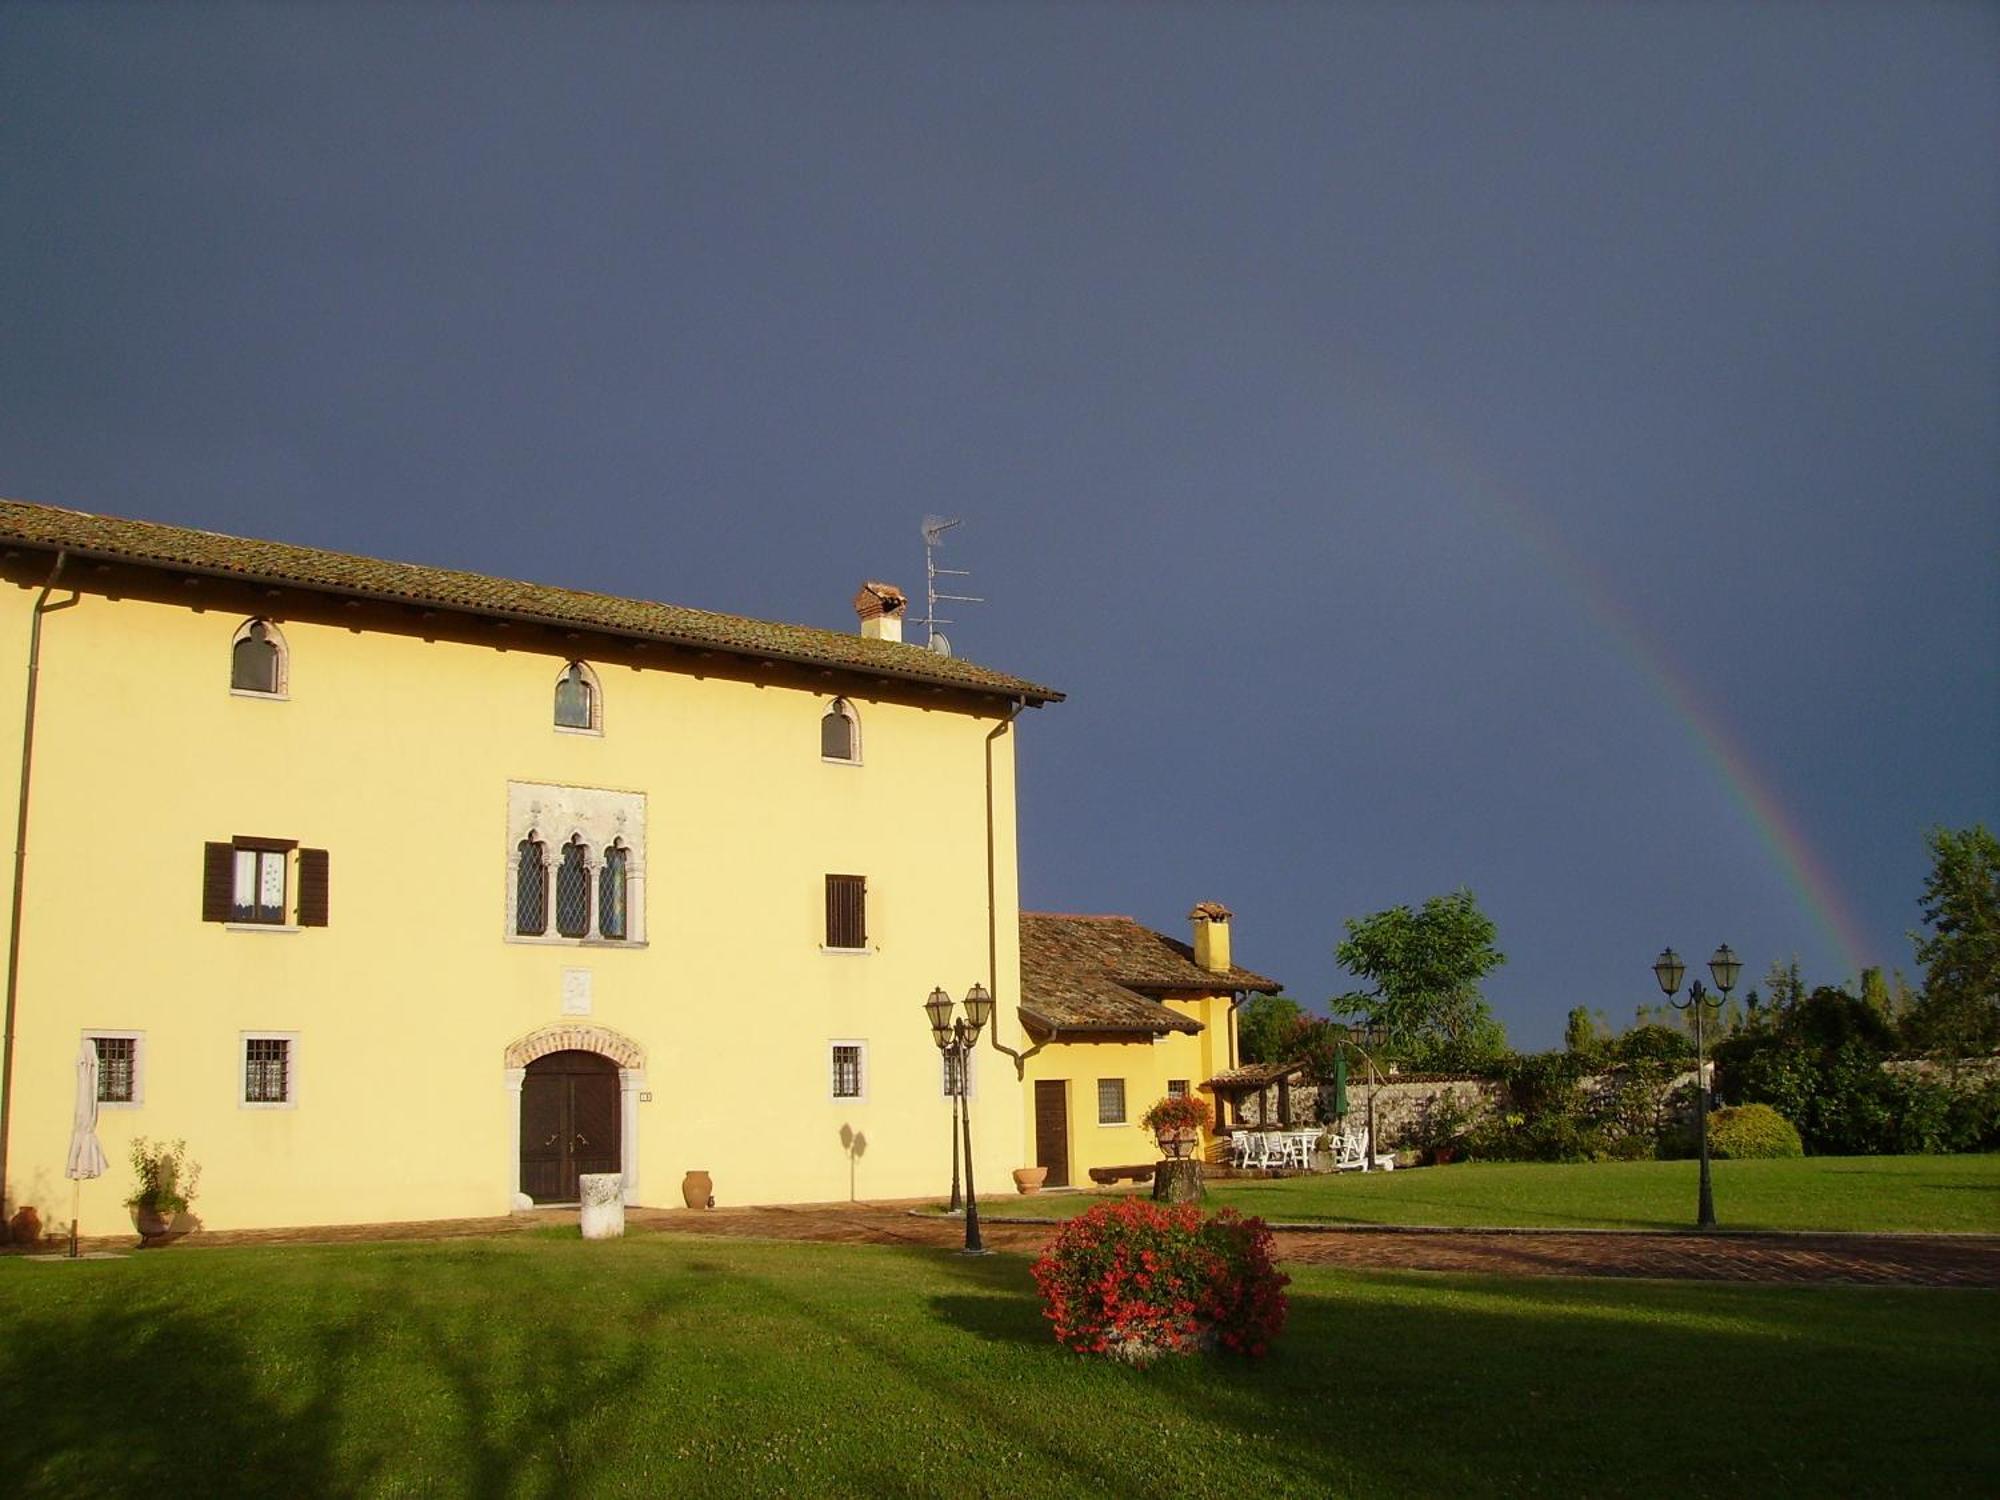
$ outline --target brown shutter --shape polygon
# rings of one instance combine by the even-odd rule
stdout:
[[[865,895],[865,877],[850,875],[827,875],[826,880],[826,947],[857,949],[866,946]]]
[[[329,854],[325,849],[301,848],[299,852],[299,882],[298,921],[300,926],[321,927],[328,925],[328,895]]]
[[[234,849],[230,843],[207,842],[204,846],[204,868],[202,892],[202,920],[206,922],[226,922],[231,919],[234,877]]]

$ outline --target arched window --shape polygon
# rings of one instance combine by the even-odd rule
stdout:
[[[274,625],[264,619],[251,619],[243,623],[236,632],[231,651],[231,691],[281,697],[287,690],[287,654],[283,638]]]
[[[563,846],[561,862],[556,875],[556,920],[558,933],[564,937],[581,938],[589,935],[591,896],[586,849],[580,836],[574,836]]]
[[[601,731],[601,695],[595,674],[584,662],[570,662],[559,678],[555,691],[555,725],[560,728],[589,731]]]
[[[821,755],[824,760],[854,763],[860,761],[860,742],[858,718],[852,706],[843,698],[834,700],[827,709],[821,720]]]
[[[598,882],[599,928],[601,937],[612,940],[624,940],[627,936],[627,872],[629,852],[621,839],[606,848]]]
[[[546,932],[548,916],[548,873],[545,847],[532,831],[517,847],[515,931],[520,936],[540,936]]]

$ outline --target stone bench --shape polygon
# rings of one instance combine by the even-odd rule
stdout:
[[[1099,1185],[1110,1185],[1122,1180],[1144,1183],[1151,1182],[1157,1164],[1147,1163],[1123,1166],[1091,1168],[1087,1171],[1090,1179]]]

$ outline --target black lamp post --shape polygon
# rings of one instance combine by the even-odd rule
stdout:
[[[924,1004],[935,1044],[946,1060],[947,1074],[953,1080],[954,1112],[954,1207],[958,1200],[959,1141],[963,1140],[965,1231],[964,1254],[983,1254],[973,1177],[969,1111],[965,1101],[965,1085],[969,1077],[970,1060],[981,1032],[991,1018],[994,1006],[991,995],[982,984],[975,983],[965,996],[965,1016],[953,1019],[953,999],[941,988],[935,988]]]
[[[1709,1096],[1703,1046],[1703,1023],[1705,1011],[1720,1010],[1723,1001],[1709,996],[1698,978],[1691,984],[1686,1002],[1674,998],[1685,973],[1685,964],[1671,948],[1666,948],[1652,967],[1659,986],[1675,1009],[1692,1012],[1697,1067],[1699,1166],[1698,1228],[1716,1228],[1712,1191],[1708,1130]],[[1720,946],[1709,960],[1710,976],[1725,999],[1735,986],[1742,965],[1727,944]]]

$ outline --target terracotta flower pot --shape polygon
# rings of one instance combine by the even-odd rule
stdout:
[[[1156,1137],[1164,1158],[1175,1160],[1186,1159],[1194,1153],[1199,1141],[1199,1132],[1193,1129],[1163,1130]]]
[[[132,1212],[134,1224],[144,1243],[164,1238],[171,1231],[175,1215],[153,1207],[133,1207]]]
[[[689,1170],[684,1177],[682,1188],[685,1206],[692,1209],[714,1207],[713,1186],[710,1173],[704,1170]]]
[[[1044,1166],[1015,1169],[1012,1173],[1018,1192],[1023,1195],[1031,1195],[1040,1192],[1045,1181],[1048,1169]]]

